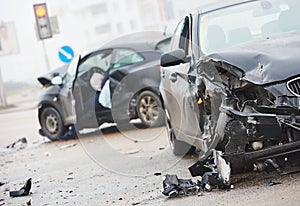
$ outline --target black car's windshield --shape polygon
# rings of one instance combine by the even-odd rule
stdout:
[[[203,53],[211,53],[221,49],[224,49],[248,42],[272,38],[273,36],[281,33],[294,31],[299,32],[300,30],[300,17],[299,13],[300,9],[300,0],[270,0],[268,1],[264,0],[262,1],[255,1],[224,8],[203,14],[199,16],[200,20],[199,31],[200,46]]]

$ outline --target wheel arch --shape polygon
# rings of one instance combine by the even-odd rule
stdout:
[[[62,117],[64,125],[66,125],[65,117],[60,104],[53,104],[53,102],[47,101],[43,101],[38,104],[38,118],[40,125],[41,123],[41,115],[44,109],[48,107],[51,107],[57,110],[61,117]]]

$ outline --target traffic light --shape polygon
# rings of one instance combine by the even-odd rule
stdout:
[[[42,4],[37,4],[33,5],[37,28],[38,34],[39,34],[39,38],[42,39],[51,38],[52,36],[51,26],[50,23],[48,14],[47,7],[46,3],[40,3]]]

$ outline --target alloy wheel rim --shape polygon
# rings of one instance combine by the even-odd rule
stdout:
[[[140,101],[140,106],[139,108],[141,116],[144,122],[145,122],[149,124],[153,123],[158,117],[159,113],[158,103],[157,102],[152,96],[148,95],[145,95]]]

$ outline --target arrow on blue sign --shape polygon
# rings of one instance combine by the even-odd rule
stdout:
[[[72,60],[74,56],[74,52],[72,48],[69,46],[63,46],[59,49],[58,53],[59,57],[62,62],[67,63],[71,62],[71,60]]]

